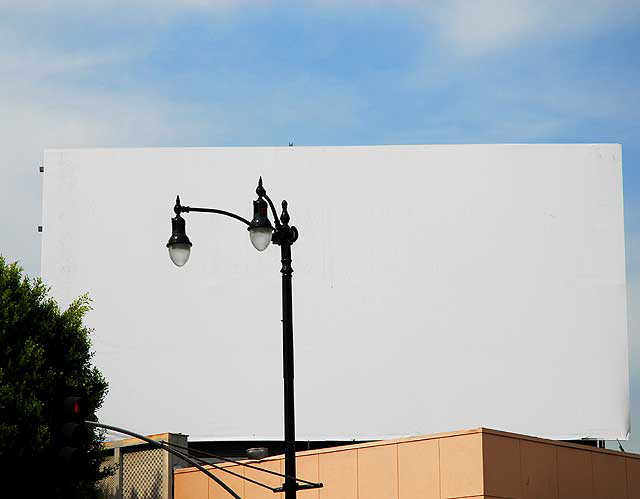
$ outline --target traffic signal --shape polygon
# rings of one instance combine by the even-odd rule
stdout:
[[[58,457],[63,465],[71,469],[78,469],[85,460],[86,451],[85,447],[89,439],[90,432],[85,423],[87,413],[86,402],[80,397],[65,397],[63,402],[62,421],[59,429],[58,442]]]

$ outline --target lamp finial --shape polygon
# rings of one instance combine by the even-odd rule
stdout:
[[[264,190],[263,183],[261,175],[259,178],[258,185],[256,189],[256,193],[259,197],[263,197],[266,193],[265,188]]]
[[[283,225],[287,226],[290,220],[290,217],[288,213],[288,204],[286,200],[282,200],[282,213],[280,217],[280,219]]]

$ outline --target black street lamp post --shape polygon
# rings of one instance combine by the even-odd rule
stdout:
[[[294,379],[293,323],[292,318],[292,286],[291,245],[298,239],[298,230],[293,226],[289,226],[290,217],[287,210],[287,202],[282,200],[282,212],[279,219],[273,203],[265,191],[260,177],[256,191],[258,199],[253,202],[253,219],[249,221],[240,216],[223,210],[182,206],[178,196],[174,208],[175,216],[172,220],[172,235],[167,245],[171,259],[175,265],[182,266],[187,262],[192,244],[186,234],[184,220],[180,213],[203,212],[225,215],[247,224],[252,244],[259,251],[265,250],[271,241],[281,247],[283,350],[284,406],[285,460],[285,481],[280,491],[285,491],[285,499],[295,499],[297,489],[316,488],[322,484],[301,485],[296,481],[295,447]],[[273,214],[275,229],[272,225],[268,217],[268,208]]]

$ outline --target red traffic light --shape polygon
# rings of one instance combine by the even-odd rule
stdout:
[[[55,444],[58,450],[58,456],[61,463],[68,469],[75,469],[88,459],[86,453],[88,444],[91,439],[91,432],[85,424],[85,419],[87,419],[87,407],[86,402],[82,397],[64,397],[62,415],[55,438]]]
[[[64,421],[83,422],[86,417],[86,406],[83,399],[80,397],[65,397],[64,401],[63,416]]]

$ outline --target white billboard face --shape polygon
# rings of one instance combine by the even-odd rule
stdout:
[[[297,435],[299,439],[378,439],[482,426],[552,438],[627,439],[629,430],[627,334],[621,160],[620,145],[453,145],[435,146],[114,149],[50,150],[45,155],[42,273],[54,296],[64,304],[87,291],[95,302],[86,322],[94,329],[95,362],[109,381],[110,391],[99,418],[144,433],[171,431],[188,433],[195,439],[281,439],[283,434],[280,257],[277,245],[259,253],[251,246],[245,225],[224,216],[196,213],[184,214],[193,248],[188,264],[180,269],[171,264],[166,247],[176,193],[184,205],[219,208],[250,218],[258,176],[277,205],[284,196],[301,237],[292,247]]]

